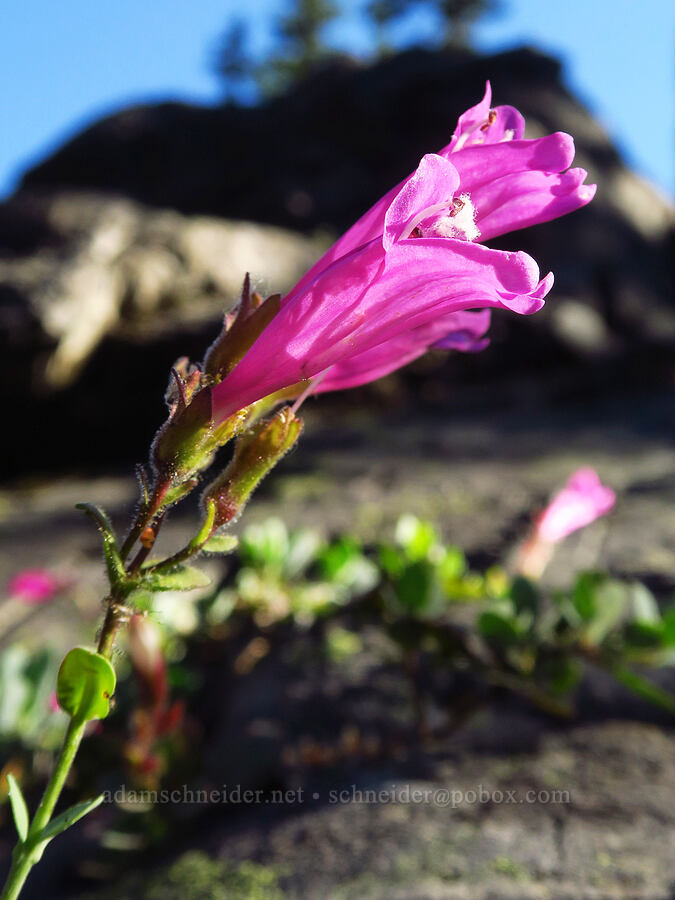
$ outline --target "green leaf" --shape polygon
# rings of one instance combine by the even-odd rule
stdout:
[[[352,537],[345,535],[327,546],[320,554],[319,561],[323,575],[330,580],[340,580],[342,570],[354,559],[362,557],[361,547]]]
[[[207,586],[212,582],[208,575],[196,567],[180,565],[165,571],[159,570],[142,575],[142,587],[152,592],[167,591],[187,591]]]
[[[490,611],[486,611],[479,616],[477,624],[479,630],[482,635],[490,640],[502,643],[515,643],[520,641],[520,634],[516,626],[512,620],[498,613]]]
[[[675,646],[675,607],[665,611],[663,617],[663,639],[667,646]]]
[[[590,573],[586,572],[579,575],[572,594],[572,600],[574,608],[577,613],[583,620],[587,621],[593,618],[595,614],[597,606],[595,596],[596,591],[599,585],[605,580],[605,576],[597,573]]]
[[[127,576],[121,559],[112,525],[104,511],[91,503],[77,503],[76,508],[81,510],[95,522],[102,536],[104,554],[108,576],[111,586],[121,588],[127,581]]]
[[[405,567],[405,559],[401,551],[397,548],[389,544],[380,546],[378,553],[380,566],[390,577],[399,577]]]
[[[442,557],[438,563],[439,573],[439,577],[443,580],[453,580],[461,578],[466,573],[466,559],[464,553],[459,547],[453,546],[449,546],[444,549]]]
[[[308,569],[311,564],[315,561],[324,544],[318,532],[308,529],[302,529],[292,533],[290,537],[288,553],[284,562],[284,573],[287,578],[297,578]]]
[[[249,526],[244,532],[241,539],[240,549],[243,560],[259,567],[273,567],[281,569],[288,553],[289,543],[288,531],[283,521],[276,517],[272,517],[263,522]]]
[[[102,656],[85,648],[77,647],[68,653],[61,664],[57,678],[57,699],[60,707],[76,721],[81,722],[93,719],[102,719],[108,716],[110,699],[115,690],[116,678],[114,670],[109,661]]]
[[[420,520],[415,516],[407,514],[400,517],[396,526],[395,537],[396,541],[404,550],[409,560],[414,562],[427,559],[432,549],[438,544],[438,536],[433,526],[429,522]]]
[[[572,658],[559,657],[545,660],[538,673],[546,680],[549,690],[556,695],[567,694],[577,687],[581,680],[583,673],[583,667],[579,661]]]
[[[53,819],[40,834],[38,840],[43,841],[50,840],[70,827],[90,812],[99,806],[104,801],[104,794],[100,794],[97,798],[76,804]]]
[[[207,552],[212,553],[229,553],[236,549],[239,542],[237,536],[226,534],[221,535],[215,535],[208,540],[204,545],[202,549]]]
[[[397,598],[403,607],[411,613],[418,613],[428,608],[431,604],[433,598],[434,580],[434,571],[431,565],[423,561],[417,561],[408,565],[394,586]]]
[[[539,608],[540,596],[535,584],[523,576],[516,576],[513,581],[509,594],[511,600],[516,613],[530,612],[536,614]]]
[[[649,680],[624,667],[619,666],[612,668],[612,674],[622,684],[637,695],[675,715],[675,696],[661,688]]]
[[[9,796],[14,822],[21,842],[24,843],[28,834],[29,822],[29,816],[27,808],[20,786],[12,774],[6,776],[9,789]]]
[[[585,628],[585,636],[587,641],[592,644],[600,644],[618,623],[625,613],[629,602],[629,590],[620,581],[603,581],[596,589],[594,596],[595,611],[592,619],[587,624]]]
[[[635,582],[629,586],[632,601],[634,618],[640,622],[649,623],[660,623],[661,618],[657,602],[653,595],[646,586],[639,582]]]
[[[632,648],[657,648],[664,645],[664,630],[661,622],[642,621],[627,622],[624,631],[624,637],[627,644]]]

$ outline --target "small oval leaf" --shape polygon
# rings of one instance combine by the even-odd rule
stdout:
[[[215,535],[208,540],[203,546],[203,550],[210,553],[228,553],[233,551],[238,545],[238,538],[234,535],[223,534],[225,535]]]
[[[81,722],[93,719],[102,719],[108,716],[110,699],[115,690],[116,678],[114,670],[109,661],[102,656],[85,648],[78,647],[70,651],[64,659],[58,672],[57,685],[57,699],[60,707],[74,719]]]
[[[27,808],[20,786],[12,774],[6,776],[9,788],[8,792],[15,825],[20,839],[23,844],[26,840],[29,826],[29,816]]]
[[[90,812],[99,806],[104,801],[104,794],[100,794],[97,798],[76,804],[53,819],[40,834],[39,841],[45,841],[50,840],[74,824]]]
[[[156,571],[148,573],[143,573],[141,586],[151,592],[164,591],[187,591],[208,586],[211,582],[210,577],[197,568],[189,566],[175,566],[174,568],[163,571]]]

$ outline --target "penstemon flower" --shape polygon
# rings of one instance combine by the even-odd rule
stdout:
[[[564,488],[557,493],[537,518],[531,534],[518,551],[517,568],[521,573],[533,578],[539,577],[546,567],[553,553],[555,545],[574,532],[590,524],[611,511],[615,504],[616,494],[612,489],[602,484],[597,473],[591,467],[582,467],[570,476]]]
[[[585,170],[569,168],[575,151],[572,137],[561,132],[533,140],[522,140],[524,121],[513,107],[490,108],[491,94],[489,84],[482,102],[461,116],[451,142],[438,154],[424,155],[415,173],[379,201],[345,233],[286,296],[249,348],[213,389],[213,414],[218,421],[267,396],[322,376],[312,389],[318,392],[359,385],[394,370],[434,346],[474,350],[485,345],[479,341],[487,327],[487,310],[498,308],[528,315],[540,309],[553,282],[552,273],[540,280],[536,262],[525,253],[496,251],[479,241],[563,215],[590,202],[596,186],[584,184]]]
[[[564,488],[557,493],[535,523],[535,531],[537,539],[550,544],[557,543],[573,532],[589,524],[612,510],[617,496],[612,489],[602,484],[598,475],[593,469],[586,467],[578,470],[569,478]]]

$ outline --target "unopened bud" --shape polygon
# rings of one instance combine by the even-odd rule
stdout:
[[[293,446],[301,433],[303,421],[295,416],[289,407],[284,407],[272,418],[258,424],[238,439],[235,448],[234,457],[222,475],[209,485],[203,495],[203,503],[206,508],[212,501],[215,505],[215,529],[232,522],[240,514],[249,498],[262,479]]]
[[[246,274],[240,301],[235,317],[227,316],[222,331],[207,351],[203,366],[205,374],[214,379],[221,379],[231,372],[279,311],[281,296],[277,293],[264,300],[257,293],[251,294],[249,274]]]
[[[152,460],[157,469],[180,481],[186,476],[204,467],[210,459],[210,450],[207,446],[212,430],[212,404],[210,388],[204,388],[195,393],[188,404],[179,403],[168,421],[164,424],[155,437],[152,448]]]

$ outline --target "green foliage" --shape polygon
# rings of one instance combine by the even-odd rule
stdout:
[[[290,618],[303,625],[308,625],[318,616],[327,615],[350,600],[371,590],[379,579],[378,567],[363,553],[361,544],[346,535],[328,544],[313,530],[303,529],[290,533],[279,518],[270,518],[264,522],[249,526],[240,538],[240,557],[242,566],[236,575],[234,586],[221,591],[214,599],[212,610],[219,606],[224,616],[237,609],[249,610],[260,624],[267,625]]]
[[[116,681],[115,672],[110,662],[99,654],[78,646],[68,653],[60,666],[57,679],[57,698],[60,707],[78,723],[95,719],[102,719],[108,716],[110,701],[115,689]]]
[[[28,834],[29,822],[29,816],[25,800],[22,793],[19,785],[12,774],[7,774],[8,792],[13,818],[20,841],[25,842]]]
[[[40,840],[50,840],[70,827],[90,812],[97,808],[104,801],[104,795],[102,794],[94,799],[76,804],[54,818],[50,822],[43,830],[40,834]]]
[[[32,650],[22,644],[17,643],[7,648],[0,656],[0,745],[19,739],[28,747],[41,747],[49,749],[55,746],[62,734],[62,725],[49,709],[49,699],[53,691],[58,665],[58,657],[48,648]]]
[[[241,538],[241,566],[232,583],[220,591],[213,600],[206,620],[213,624],[236,611],[249,612],[263,628],[290,618],[300,625],[310,624],[319,616],[332,616],[357,599],[363,612],[371,615],[405,654],[420,648],[435,657],[440,665],[472,669],[477,678],[515,690],[551,712],[569,715],[569,707],[559,700],[573,696],[588,662],[613,672],[622,684],[650,701],[668,709],[672,698],[635,671],[633,667],[663,665],[675,662],[675,611],[660,612],[656,600],[643,584],[614,580],[603,572],[579,573],[568,590],[546,593],[537,582],[493,565],[482,572],[472,571],[461,548],[443,543],[434,525],[407,514],[398,520],[392,541],[380,544],[373,553],[366,553],[359,541],[347,534],[326,543],[308,528],[290,533],[281,520],[274,518],[247,528]],[[333,625],[326,631],[326,653],[334,661],[344,661],[359,650],[359,634]]]
[[[291,533],[276,517],[247,528],[241,538],[241,568],[212,601],[206,619],[211,623],[221,621],[234,611],[249,612],[263,628],[290,618],[300,625],[310,624],[319,616],[334,616],[355,599],[366,616],[368,612],[405,654],[420,648],[437,659],[439,665],[472,669],[477,678],[515,690],[551,712],[569,715],[569,706],[560,701],[573,695],[589,662],[613,672],[622,684],[650,701],[669,709],[670,697],[634,670],[635,666],[663,665],[675,662],[675,610],[661,612],[654,597],[643,584],[619,581],[599,572],[579,573],[568,590],[546,593],[538,583],[494,565],[481,572],[472,570],[460,548],[444,544],[433,525],[407,514],[398,520],[393,539],[368,552],[349,534],[327,543],[307,528]],[[326,652],[330,659],[343,662],[360,649],[358,632],[331,625],[326,632]]]

